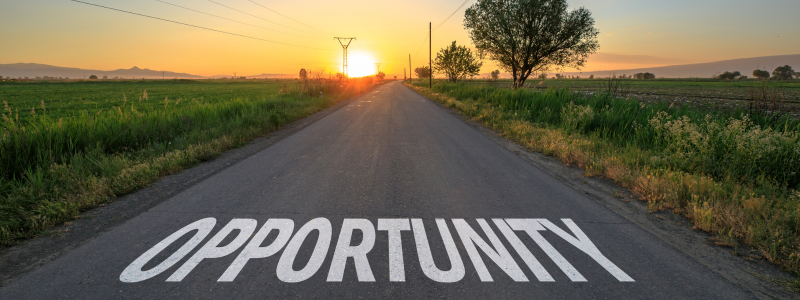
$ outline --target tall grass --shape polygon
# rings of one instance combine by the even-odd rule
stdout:
[[[648,201],[648,207],[653,210],[670,209],[691,219],[696,228],[715,233],[733,246],[743,243],[759,250],[762,256],[796,275],[800,275],[800,194],[797,174],[800,169],[800,126],[796,120],[781,116],[749,115],[744,111],[704,111],[687,107],[672,107],[664,105],[643,105],[632,99],[615,99],[607,95],[586,96],[564,90],[533,91],[438,82],[430,91],[425,83],[415,83],[418,91],[492,128],[502,135],[527,147],[583,168],[588,176],[603,176],[616,181]]]
[[[549,89],[545,91],[535,91],[524,89],[512,89],[440,82],[432,89],[459,99],[474,99],[479,103],[495,107],[530,122],[546,124],[562,128],[569,133],[573,132],[594,135],[610,141],[619,146],[634,146],[653,151],[659,155],[652,160],[666,167],[675,168],[689,172],[700,172],[716,177],[731,177],[747,181],[766,180],[797,189],[800,184],[800,122],[787,116],[750,115],[745,111],[719,111],[711,113],[685,106],[672,107],[665,104],[655,105],[644,105],[633,99],[618,99],[603,93],[587,96],[564,89]]]
[[[369,88],[370,82],[355,79],[346,83],[337,81],[319,80],[305,86],[295,84],[285,86],[277,93],[257,98],[236,98],[224,101],[207,102],[200,99],[151,99],[144,90],[141,101],[158,103],[160,105],[141,105],[139,101],[124,100],[110,110],[92,112],[84,111],[72,118],[49,118],[44,107],[25,121],[20,121],[6,105],[0,138],[0,244],[7,245],[76,216],[81,211],[125,193],[131,192],[163,176],[215,156],[225,150],[292,121],[328,107],[344,97],[355,95],[361,89]]]

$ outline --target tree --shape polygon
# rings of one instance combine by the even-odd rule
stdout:
[[[494,80],[498,80],[499,78],[500,71],[498,70],[496,70],[491,72],[491,79]]]
[[[299,78],[304,81],[306,81],[308,78],[308,72],[303,68],[302,67],[299,73]]]
[[[541,73],[538,77],[538,79],[543,80],[547,79],[547,74],[545,73]]]
[[[794,72],[793,76],[797,79],[800,79],[800,72]]]
[[[416,71],[414,71],[418,78],[421,79],[430,77],[430,68],[426,66],[424,67],[419,67],[414,70]]]
[[[577,68],[583,67],[589,55],[596,52],[599,47],[597,36],[599,32],[594,26],[595,21],[587,9],[581,7],[568,13],[566,0],[480,0],[466,10],[464,24],[472,40],[479,52],[488,54],[491,59],[496,61],[504,71],[511,73],[514,81],[513,87],[517,88],[522,87],[525,81],[531,73],[546,72],[554,68],[572,67]]]
[[[733,80],[741,76],[741,73],[738,71],[731,72],[727,71],[723,73],[716,76],[717,79],[732,80]]]
[[[770,77],[770,73],[768,71],[762,70],[754,70],[752,74],[755,77],[759,79],[766,79]]]
[[[451,45],[442,49],[437,53],[433,63],[434,69],[436,72],[445,74],[449,81],[456,82],[468,76],[479,74],[480,68],[482,65],[480,58],[465,46],[458,46],[454,40]]]
[[[385,73],[381,72],[377,72],[379,73],[375,75],[377,79],[382,80],[384,80],[385,76],[386,76]]]
[[[655,79],[656,77],[654,74],[647,72],[643,73],[638,73],[632,76],[636,79]]]
[[[589,79],[594,79],[594,75],[592,73],[589,77]]]
[[[787,65],[782,66],[778,67],[772,72],[772,77],[773,79],[782,80],[791,80],[795,72],[794,71],[791,66]]]
[[[98,76],[94,75],[90,75],[89,78],[89,79],[94,80],[98,79]]]

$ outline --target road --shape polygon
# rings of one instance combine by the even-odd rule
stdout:
[[[519,157],[442,108],[395,81],[378,88],[294,134],[180,192],[169,199],[81,244],[57,259],[31,271],[0,289],[0,299],[195,298],[474,298],[601,299],[749,299],[755,297],[667,243]]]

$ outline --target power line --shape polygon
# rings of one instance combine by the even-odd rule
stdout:
[[[334,35],[325,31],[306,24],[289,17],[269,8],[251,0],[247,0],[257,5],[274,13],[284,17],[288,19],[308,27],[324,33],[330,35]]]
[[[314,35],[319,37],[323,37],[322,36],[315,34],[302,31],[285,25],[280,24],[276,22],[265,19],[249,13],[233,8],[217,2],[210,0],[206,0],[212,3],[216,4],[241,13],[266,21],[277,25],[301,32],[307,34]]]
[[[155,1],[163,3],[169,5],[181,8],[187,10],[199,13],[218,18],[233,22],[234,22],[250,26],[262,29],[284,34],[295,35],[299,37],[307,38],[311,38],[309,37],[305,37],[297,35],[292,33],[288,33],[275,30],[259,26],[243,22],[238,21],[231,19],[215,15],[200,11],[171,3],[159,0],[155,0]]]
[[[447,18],[442,22],[432,29],[434,31],[437,29],[447,21],[454,15],[465,5],[472,0],[466,0]]]
[[[431,31],[435,31],[436,30],[442,25],[446,22],[454,15],[464,7],[470,0],[465,0],[454,12],[443,21],[431,30]],[[423,41],[415,55],[413,56],[416,57],[424,46],[427,39],[428,41],[427,36]]]
[[[218,30],[200,26],[179,22],[161,18],[128,11],[123,10],[104,6],[86,2],[75,0],[70,0],[70,1],[84,4],[107,9],[126,13],[144,17],[163,21],[187,26],[202,29],[230,35],[252,39],[267,42],[279,44],[296,47],[318,50],[331,51],[335,51],[335,50],[310,47],[303,46],[285,43],[263,39],[239,34]]]

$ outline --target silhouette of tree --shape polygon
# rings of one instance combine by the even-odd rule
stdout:
[[[417,76],[417,77],[421,79],[430,77],[430,68],[426,66],[425,67],[421,67],[415,68],[415,71],[414,71]]]
[[[742,74],[738,71],[731,72],[727,71],[723,73],[716,76],[717,79],[732,80],[733,80],[740,77],[741,75]]]
[[[375,75],[377,79],[381,80],[385,80],[384,79],[386,75],[381,71],[382,72],[377,72],[379,73]]]
[[[299,78],[302,80],[306,81],[308,78],[308,72],[303,68],[302,67],[299,73]]]
[[[499,78],[500,71],[498,70],[496,70],[491,72],[491,79],[494,80],[498,80]]]
[[[94,80],[98,79],[98,76],[94,75],[90,75],[89,78],[89,79]]]
[[[772,77],[773,79],[782,80],[791,80],[795,72],[794,71],[791,66],[787,65],[782,66],[778,67],[772,72]]]
[[[487,53],[491,59],[495,60],[503,70],[512,74],[515,88],[522,87],[529,74],[549,71],[552,68],[572,67],[577,68],[583,67],[589,55],[596,52],[599,47],[597,36],[599,32],[594,26],[595,21],[587,9],[581,7],[568,13],[566,0],[481,0],[466,10],[464,23],[475,46],[482,53]]]
[[[755,77],[761,79],[766,79],[770,77],[770,73],[768,71],[762,70],[754,70],[752,74]]]
[[[433,63],[435,70],[440,73],[444,73],[450,82],[457,82],[467,76],[475,75],[479,74],[482,63],[477,55],[473,54],[471,50],[465,46],[458,46],[454,40],[450,46],[442,49],[437,55]]]

